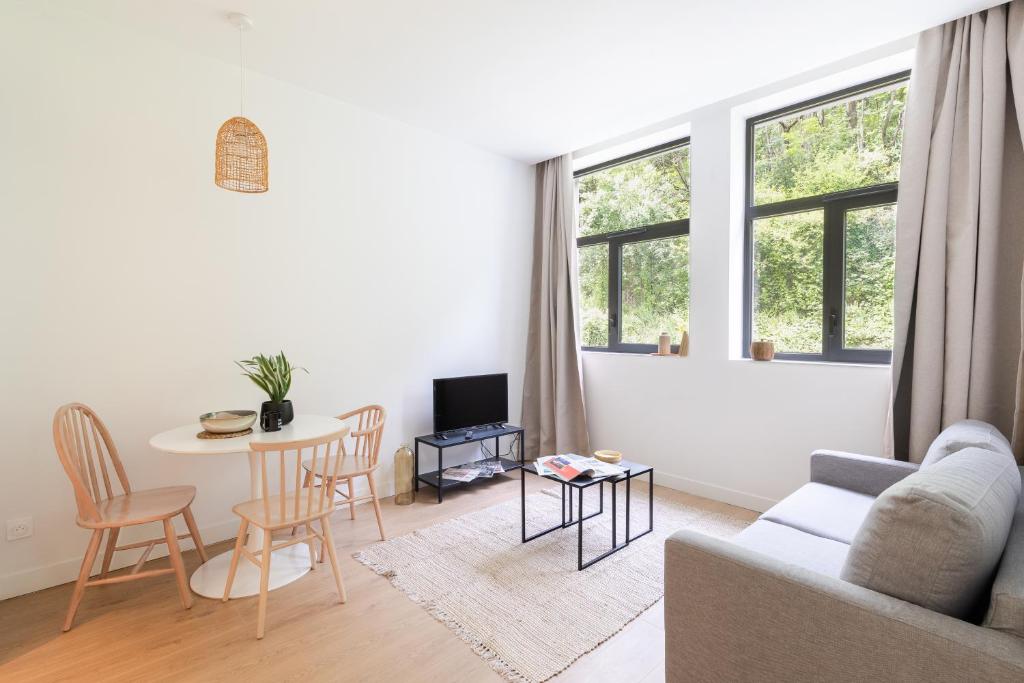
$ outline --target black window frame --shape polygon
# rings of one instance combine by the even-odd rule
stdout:
[[[622,343],[621,338],[621,320],[622,250],[625,245],[681,236],[689,236],[690,218],[636,227],[615,232],[577,237],[576,244],[578,250],[583,247],[606,244],[608,249],[608,346],[581,346],[584,351],[647,354],[657,351],[657,344]],[[578,170],[573,173],[574,181],[582,177],[614,167],[690,145],[690,136],[678,139]],[[678,353],[678,344],[672,344],[672,353]]]
[[[843,344],[844,334],[844,301],[845,215],[848,210],[895,204],[898,197],[898,182],[893,182],[758,205],[754,204],[754,131],[757,124],[848,99],[890,86],[909,81],[910,71],[906,70],[755,116],[746,120],[744,261],[743,358],[750,358],[750,344],[753,338],[753,227],[756,219],[817,210],[823,210],[823,250],[822,353],[797,353],[775,352],[776,359],[850,363],[891,364],[892,350],[844,348]]]

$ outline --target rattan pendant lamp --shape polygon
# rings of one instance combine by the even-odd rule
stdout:
[[[252,28],[252,19],[246,15],[238,13],[230,13],[227,18],[239,30],[240,94],[240,115],[229,119],[222,124],[217,133],[215,159],[215,184],[225,189],[245,193],[262,193],[268,191],[268,149],[266,139],[256,124],[244,117],[245,70],[242,38],[244,32]]]

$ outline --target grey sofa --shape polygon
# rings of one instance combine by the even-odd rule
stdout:
[[[729,540],[684,530],[668,538],[665,549],[665,621],[666,679],[671,681],[1024,681],[1024,504],[1020,495],[1022,469],[1018,469],[1004,437],[987,424],[968,420],[947,428],[935,441],[921,465],[840,452],[820,451],[811,454],[810,482],[763,514],[753,525]]]

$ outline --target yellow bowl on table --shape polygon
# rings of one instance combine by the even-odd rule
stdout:
[[[594,457],[603,462],[614,464],[619,463],[622,459],[622,455],[620,452],[612,450],[598,450],[594,452]]]

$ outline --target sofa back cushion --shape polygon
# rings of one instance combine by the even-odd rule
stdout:
[[[996,574],[988,610],[983,625],[988,627],[1009,632],[1024,639],[1024,495],[1019,502],[1003,556]],[[1018,469],[1024,478],[1024,467]]]
[[[840,577],[845,580],[954,617],[971,618],[982,602],[1005,546],[1021,490],[1021,477],[1015,462],[1004,454],[975,448],[967,448],[944,458],[930,467],[922,469],[885,490],[876,500],[853,540]]]
[[[965,419],[952,424],[940,433],[932,443],[921,463],[922,467],[933,465],[949,455],[969,447],[975,447],[1004,454],[1013,459],[1013,453],[1009,443],[1006,438],[997,428],[990,424],[979,420],[971,419]]]

